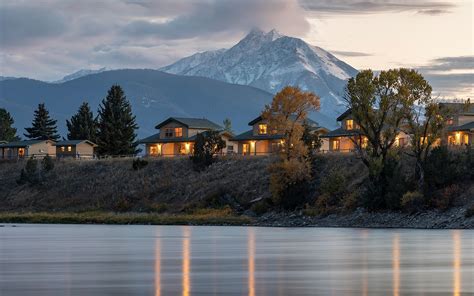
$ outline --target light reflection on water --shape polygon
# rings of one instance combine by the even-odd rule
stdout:
[[[426,230],[306,228],[265,228],[231,227],[65,225],[19,225],[19,227],[0,227],[0,295],[156,295],[283,295],[422,295],[431,294],[460,296],[474,293],[474,230]]]

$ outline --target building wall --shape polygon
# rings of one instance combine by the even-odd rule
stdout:
[[[94,155],[94,147],[91,145],[85,142],[76,145],[72,145],[56,146],[56,156],[59,157],[73,157],[88,158],[92,158]],[[68,151],[68,147],[71,147],[71,151]],[[64,147],[64,151],[61,150],[61,147]]]
[[[181,127],[183,130],[183,137],[188,137],[188,131],[187,127],[177,122],[171,122],[161,127],[160,130],[160,139],[166,139],[165,132],[167,128],[172,128]]]
[[[56,146],[56,153],[57,157],[63,157],[61,158],[68,157],[76,157],[76,146],[74,145],[67,145],[63,146]],[[71,151],[68,151],[68,147],[71,147]],[[61,150],[62,147],[64,147],[64,151]]]
[[[54,143],[50,141],[45,141],[36,144],[30,145],[28,149],[27,150],[27,156],[35,156],[33,155],[39,156],[43,156],[47,155],[54,156],[56,155],[56,147],[52,145]]]

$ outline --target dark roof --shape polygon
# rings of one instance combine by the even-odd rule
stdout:
[[[0,144],[0,148],[10,148],[25,147],[39,143],[46,141],[50,141],[54,143],[54,141],[50,140],[25,140],[21,141],[17,141]]]
[[[450,131],[469,131],[474,130],[474,121],[467,123],[463,125],[457,126],[452,126],[447,129]]]
[[[349,136],[360,135],[360,132],[356,130],[346,130],[341,127],[337,129],[332,131],[329,132],[329,133],[319,136],[322,138],[327,138],[338,137]]]
[[[194,142],[196,139],[197,135],[194,135],[190,137],[176,137],[166,138],[160,139],[160,133],[156,133],[156,134],[140,140],[139,139],[138,144],[143,144],[162,143],[183,142]],[[232,136],[232,133],[225,131],[220,131],[220,134],[227,134],[228,136]]]
[[[269,140],[282,139],[283,137],[283,135],[272,134],[268,135],[253,135],[253,130],[249,130],[234,137],[229,140],[233,141],[237,141],[252,140]]]
[[[155,128],[158,129],[167,124],[173,121],[179,122],[189,128],[202,129],[209,129],[218,130],[222,129],[222,127],[207,119],[203,118],[187,118],[175,117],[171,117],[157,125]]]
[[[349,108],[338,117],[337,116],[337,121],[341,121],[352,113],[352,109],[350,108]]]
[[[315,121],[309,118],[306,118],[305,121],[307,124],[311,126],[316,128],[321,126]],[[258,116],[258,117],[254,119],[248,123],[249,126],[253,126],[256,123],[260,121],[262,121],[262,116]],[[292,116],[294,120],[295,117],[296,116]]]
[[[74,146],[84,142],[91,145],[92,146],[96,146],[98,145],[88,140],[63,140],[65,141],[60,141],[55,143],[54,145],[57,146]]]

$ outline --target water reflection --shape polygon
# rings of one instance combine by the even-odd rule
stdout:
[[[254,229],[250,228],[248,232],[248,286],[248,295],[251,296],[255,296],[255,234]]]
[[[398,233],[394,235],[392,242],[392,269],[393,277],[392,281],[393,291],[393,296],[399,296],[400,282],[400,250],[399,239],[399,235]]]
[[[185,296],[189,296],[191,288],[190,279],[190,241],[191,231],[190,227],[186,226],[183,229],[182,252],[182,295]]]
[[[453,295],[456,296],[460,296],[461,294],[461,242],[460,233],[458,230],[454,231],[452,236],[453,240]]]
[[[155,241],[155,263],[154,267],[155,277],[155,296],[161,296],[161,242],[159,237]]]

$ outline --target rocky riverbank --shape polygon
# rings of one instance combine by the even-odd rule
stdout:
[[[370,213],[364,209],[360,208],[349,214],[334,214],[326,216],[310,216],[304,215],[302,211],[298,211],[289,213],[279,213],[273,212],[267,213],[256,219],[254,225],[262,226],[283,227],[345,227],[368,228],[408,228],[431,229],[474,229],[474,215],[468,218],[465,214],[467,210],[465,207],[456,207],[443,212],[435,210],[412,214],[400,212],[384,212]]]

